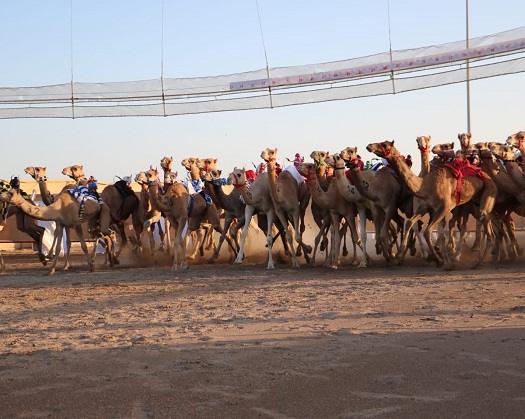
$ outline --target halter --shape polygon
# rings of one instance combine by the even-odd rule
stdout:
[[[423,153],[427,153],[429,152],[429,148],[428,146],[424,147],[420,146],[419,142],[418,144],[418,149]]]
[[[380,145],[382,149],[384,158],[390,157],[392,153],[392,149],[387,149],[385,145],[382,142]]]

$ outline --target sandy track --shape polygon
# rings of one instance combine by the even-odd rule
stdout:
[[[193,266],[189,272],[175,275],[166,268],[119,269],[88,274],[79,270],[49,278],[22,257],[11,262],[22,268],[16,275],[0,276],[0,416],[103,417],[263,417],[275,418],[324,417],[522,417],[525,405],[525,281],[523,261],[496,269],[486,267],[478,271],[443,272],[423,264],[400,268],[375,267],[364,270],[348,267],[335,272],[319,268],[264,270],[263,266]]]

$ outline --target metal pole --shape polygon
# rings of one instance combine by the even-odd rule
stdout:
[[[468,58],[466,61],[466,79],[467,93],[466,91],[467,97],[467,132],[471,134],[471,117],[470,94],[470,61]],[[466,0],[466,48],[469,49],[470,47],[470,26],[469,17],[470,1]]]

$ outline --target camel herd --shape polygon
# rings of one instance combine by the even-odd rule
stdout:
[[[364,268],[370,264],[367,243],[366,224],[372,222],[375,232],[375,251],[390,263],[402,264],[409,251],[447,268],[460,261],[466,244],[467,221],[472,217],[476,225],[475,241],[470,247],[477,253],[476,266],[490,253],[494,262],[514,258],[522,253],[515,235],[513,214],[525,217],[525,131],[520,131],[508,137],[506,143],[473,141],[471,134],[458,134],[461,150],[454,150],[454,143],[431,145],[430,135],[416,138],[421,160],[421,172],[414,174],[410,160],[401,155],[392,140],[368,144],[367,150],[380,158],[383,164],[364,171],[355,147],[347,147],[337,154],[314,150],[309,163],[299,156],[283,171],[278,164],[277,149],[266,148],[261,154],[262,162],[257,172],[235,167],[228,176],[223,176],[216,159],[187,158],[181,162],[187,173],[187,181],[179,181],[173,169],[174,159],[166,156],[160,162],[162,174],[152,165],[133,179],[140,185],[140,194],[135,194],[125,180],[106,187],[99,195],[93,179],[87,179],[82,165],[67,166],[62,173],[73,180],[56,197],[47,190],[46,167],[29,167],[24,170],[38,183],[43,206],[38,206],[19,188],[19,180],[0,181],[0,210],[2,227],[9,216],[16,216],[18,229],[28,233],[37,245],[39,257],[43,265],[51,261],[50,274],[55,272],[65,233],[65,269],[69,268],[70,230],[76,231],[90,270],[94,269],[95,245],[90,253],[84,234],[104,246],[108,264],[117,264],[121,250],[131,244],[133,252],[165,251],[172,255],[174,270],[185,268],[207,242],[214,249],[209,261],[217,259],[225,240],[235,264],[245,261],[247,234],[256,214],[258,227],[266,233],[267,269],[274,269],[272,249],[276,237],[280,236],[292,267],[299,268],[301,257],[309,264],[315,264],[318,251],[325,251],[324,265],[333,268],[340,266],[341,243],[346,254],[346,234],[349,230],[353,251],[352,263]],[[45,255],[41,244],[43,229],[35,220],[55,221],[56,227],[51,253]],[[308,207],[318,228],[313,248],[304,241],[305,217]],[[161,234],[161,249],[156,249],[153,232],[156,228]],[[134,233],[128,239],[124,224],[130,217]],[[149,238],[148,250],[143,245],[144,234]],[[357,261],[356,250],[359,246],[363,256]],[[219,234],[218,242],[213,238],[214,231]],[[6,268],[0,254],[1,269]]]

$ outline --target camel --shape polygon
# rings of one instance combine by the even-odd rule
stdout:
[[[51,275],[55,274],[56,265],[61,248],[63,231],[63,227],[74,228],[80,240],[81,247],[87,258],[88,266],[91,271],[94,269],[94,255],[96,242],[93,251],[93,257],[89,254],[88,249],[83,237],[82,224],[88,222],[91,228],[96,228],[104,241],[110,254],[110,262],[113,263],[116,259],[113,252],[113,245],[112,232],[109,228],[110,220],[109,208],[105,204],[96,202],[90,199],[83,200],[83,206],[67,191],[60,193],[51,205],[43,207],[39,207],[25,200],[21,194],[16,184],[8,192],[4,192],[0,195],[0,199],[18,207],[23,213],[33,218],[48,221],[54,221],[58,225],[55,231],[56,239],[56,247],[54,250],[54,258],[49,273]]]
[[[407,197],[403,187],[400,182],[393,174],[389,167],[385,167],[376,172],[369,170],[363,171],[351,163],[357,158],[356,148],[348,147],[341,151],[340,156],[349,164],[352,171],[352,179],[359,193],[370,201],[375,205],[376,213],[374,221],[376,242],[376,254],[382,253],[388,263],[393,259],[392,247],[395,243],[395,238],[391,239],[391,221],[395,221],[398,225],[402,226],[403,222],[401,218],[398,214],[398,208],[402,210],[405,214],[410,214],[412,203]]]
[[[502,144],[498,143],[489,143],[489,147],[491,152],[504,164],[506,171],[511,179],[513,180],[517,187],[525,190],[525,173],[518,163],[512,146]]]
[[[492,180],[487,177],[483,179],[473,176],[464,177],[461,190],[459,192],[457,181],[451,170],[445,167],[437,168],[422,178],[414,175],[394,145],[394,141],[384,141],[379,143],[368,144],[367,149],[380,157],[384,158],[389,162],[413,195],[423,200],[425,204],[424,209],[418,208],[415,215],[422,217],[426,212],[430,211],[430,219],[425,229],[425,238],[434,258],[441,263],[448,258],[448,253],[443,248],[443,257],[437,253],[431,241],[430,233],[434,227],[444,219],[445,225],[449,230],[439,233],[448,236],[442,238],[443,243],[448,243],[449,247],[453,245],[453,236],[450,231],[449,220],[453,209],[473,199],[477,194],[481,195],[480,214],[486,231],[490,238],[491,227],[490,222],[490,214],[495,204],[497,192],[496,186]]]
[[[47,256],[43,253],[42,246],[42,240],[45,229],[37,224],[35,220],[23,213],[20,209],[6,202],[2,204],[2,217],[1,224],[5,224],[8,218],[15,215],[17,229],[20,231],[25,233],[31,237],[35,244],[37,249],[40,262],[45,266],[47,263]],[[9,182],[4,180],[0,180],[0,192],[8,192],[11,187]],[[30,201],[30,197],[24,193],[23,195],[25,199]]]
[[[231,182],[235,188],[239,190],[242,197],[245,203],[244,225],[242,230],[241,239],[237,256],[234,262],[236,264],[241,264],[244,259],[244,249],[250,223],[252,218],[255,213],[264,213],[267,221],[267,241],[266,246],[268,250],[268,258],[267,269],[271,270],[275,268],[272,255],[273,238],[272,229],[273,224],[276,217],[274,205],[271,196],[269,180],[266,178],[270,175],[266,172],[260,174],[253,183],[249,187],[246,176],[245,169],[235,167],[230,175]],[[292,257],[296,256],[292,252]]]
[[[125,230],[124,222],[131,216],[132,220],[132,224],[135,234],[132,241],[136,250],[140,250],[142,246],[141,240],[141,236],[143,229],[143,214],[139,199],[124,180],[120,180],[114,184],[106,186],[100,194],[102,201],[109,207],[111,216],[112,223],[118,231],[121,239],[120,247],[117,256],[127,245],[128,241]]]
[[[154,254],[155,245],[154,236],[154,229],[158,228],[162,247],[164,244],[165,238],[165,234],[161,226],[160,221],[162,214],[160,210],[153,205],[150,195],[148,184],[148,180],[145,172],[139,172],[135,177],[135,182],[139,184],[141,188],[141,193],[142,215],[141,217],[144,221],[144,227],[148,233],[150,245],[150,254]]]
[[[495,208],[496,218],[499,224],[499,239],[497,245],[499,250],[501,239],[507,237],[510,244],[507,253],[515,256],[521,253],[520,249],[514,234],[514,226],[511,216],[512,212],[520,213],[522,207],[525,207],[525,190],[516,183],[506,168],[503,167],[503,163],[497,162],[491,149],[501,152],[503,148],[494,143],[481,142],[476,144],[481,160],[481,166],[486,173],[493,179],[498,188],[498,195]]]
[[[525,131],[520,131],[516,133],[511,135],[507,138],[507,144],[512,146],[516,148],[520,151],[522,158],[521,166],[525,171]]]
[[[285,231],[288,243],[291,248],[292,253],[294,252],[293,246],[289,244],[293,243],[288,225],[289,221],[294,231],[295,239],[298,245],[301,249],[308,264],[309,258],[308,254],[312,252],[312,248],[304,243],[302,237],[305,230],[304,218],[306,209],[309,203],[310,197],[307,187],[305,183],[296,179],[290,170],[297,172],[294,166],[284,170],[277,176],[276,171],[277,149],[266,148],[261,154],[261,158],[265,161],[268,173],[268,179],[270,187],[271,197],[275,207],[278,218],[285,227]],[[296,262],[292,254],[292,265],[295,267]]]
[[[341,197],[337,185],[335,181],[328,181],[324,189],[321,183],[322,178],[318,173],[315,163],[301,163],[297,167],[300,174],[306,178],[306,183],[310,191],[313,204],[329,213],[330,221],[323,224],[331,230],[331,247],[330,252],[326,254],[325,265],[334,269],[337,269],[339,265],[339,255],[341,236],[341,232],[339,228],[342,218],[349,224],[354,226],[349,228],[354,231],[353,236],[353,240],[357,241],[357,234],[355,231],[355,219],[356,213],[355,206],[349,203]],[[327,156],[327,152],[315,151],[311,154],[324,163]],[[316,238],[316,244],[312,258],[312,263],[315,263],[315,259],[318,241],[323,232],[321,229]]]
[[[189,207],[189,231],[198,233],[194,249],[189,258],[195,258],[197,252],[201,247],[202,243],[206,240],[208,234],[211,234],[213,230],[217,231],[222,237],[224,231],[220,223],[220,218],[218,210],[216,206],[213,202],[207,203],[204,196],[205,190],[192,196]],[[201,167],[202,160],[198,159],[190,158],[182,161],[181,164],[189,169],[190,183],[195,184],[202,182],[202,177],[207,171]],[[235,255],[237,251],[233,244],[231,236],[224,234],[225,239]],[[219,254],[219,249],[215,247],[215,251],[208,261],[212,262],[216,260]],[[216,164],[217,159],[205,159],[213,162],[209,167]],[[206,224],[212,225],[213,229],[207,228]]]
[[[188,215],[188,207],[190,200],[189,194],[185,186],[181,183],[175,183],[169,186],[168,190],[161,196],[159,192],[159,174],[156,168],[151,167],[145,172],[148,183],[151,202],[153,207],[157,208],[164,213],[166,218],[170,220],[170,224],[175,230],[175,234],[173,242],[173,257],[172,270],[187,269],[186,250],[186,239],[188,231],[189,218]]]
[[[331,156],[334,160],[335,180],[340,196],[348,202],[355,205],[359,214],[360,230],[360,239],[357,243],[363,253],[363,258],[358,267],[367,267],[370,260],[367,250],[367,233],[366,229],[367,211],[375,213],[375,206],[360,194],[355,185],[353,185],[345,174],[346,163],[338,153]],[[353,225],[350,225],[352,235],[355,233],[352,231]],[[355,153],[357,153],[357,148],[355,148]]]

